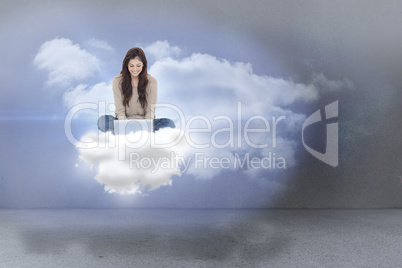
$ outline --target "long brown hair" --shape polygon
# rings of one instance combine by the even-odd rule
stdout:
[[[123,61],[121,74],[122,74],[121,88],[123,96],[123,106],[129,106],[129,102],[133,94],[133,90],[131,80],[131,75],[128,70],[128,64],[131,59],[138,57],[143,64],[143,68],[139,76],[139,80],[137,89],[139,97],[138,98],[145,115],[146,111],[145,110],[147,106],[147,95],[146,90],[148,83],[147,62],[146,57],[144,51],[140,48],[136,47],[129,50],[126,55]]]

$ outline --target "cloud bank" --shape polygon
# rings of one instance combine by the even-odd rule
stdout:
[[[106,192],[137,193],[147,189],[152,190],[164,185],[172,185],[172,176],[184,173],[200,179],[213,179],[225,171],[233,172],[234,176],[241,176],[253,179],[267,178],[275,168],[290,168],[296,164],[295,156],[302,124],[306,116],[299,112],[294,112],[291,108],[294,103],[311,103],[319,99],[320,95],[330,92],[353,88],[353,84],[349,79],[337,80],[329,80],[322,74],[315,74],[310,84],[297,83],[291,80],[255,74],[250,63],[234,62],[206,54],[194,53],[187,57],[180,57],[181,49],[171,45],[166,41],[157,41],[144,48],[145,53],[156,60],[147,70],[158,80],[158,104],[165,107],[158,107],[155,116],[172,118],[178,126],[177,130],[165,129],[153,134],[156,139],[169,138],[184,132],[186,139],[169,151],[156,149],[146,146],[130,153],[135,156],[150,160],[151,166],[147,168],[129,168],[129,162],[116,159],[117,151],[110,146],[110,142],[115,143],[114,139],[101,134],[96,148],[79,148],[80,159],[98,168],[95,179],[105,185]],[[43,44],[34,60],[37,67],[48,71],[48,84],[76,84],[72,87],[67,87],[62,99],[67,109],[84,102],[97,103],[103,100],[107,105],[113,103],[111,81],[102,81],[93,85],[79,83],[86,78],[97,73],[100,60],[68,39],[54,39]],[[155,164],[160,159],[166,158],[172,152],[176,154],[185,153],[186,160],[181,162],[181,168],[175,167],[164,169]],[[92,45],[111,51],[102,40],[95,40]],[[80,141],[93,140],[99,135],[86,133]],[[130,133],[127,137],[134,138],[140,133]],[[168,109],[166,105],[174,106],[176,110]],[[224,159],[226,164],[216,162]],[[110,74],[111,80],[115,74]],[[156,172],[150,173],[151,168]],[[106,147],[110,149],[100,149]]]

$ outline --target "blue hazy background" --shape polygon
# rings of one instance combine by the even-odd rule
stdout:
[[[400,51],[402,43],[402,3],[397,1],[305,1],[298,3],[292,1],[207,1],[0,1],[0,8],[0,81],[0,139],[2,143],[0,153],[0,208],[110,208],[114,207],[229,208],[265,208],[269,207],[304,208],[345,208],[402,207],[401,120],[402,55]],[[79,160],[79,152],[66,138],[64,126],[65,117],[72,106],[86,101],[111,100],[110,82],[121,69],[121,63],[127,50],[135,46],[143,47],[148,57],[149,72],[158,79],[160,101],[179,105],[188,116],[227,114],[234,117],[237,101],[242,101],[246,112],[269,117],[273,112],[303,119],[333,101],[339,100],[339,167],[331,167],[311,156],[301,145],[301,132],[289,127],[281,136],[284,140],[283,154],[290,160],[287,170],[226,170],[172,176],[172,186],[163,186],[145,195],[124,195],[105,193],[103,185],[94,180],[97,170]],[[94,115],[82,115],[73,122],[73,131],[78,138],[94,127]],[[310,130],[308,142],[322,150],[325,146],[325,124]],[[218,152],[229,153],[223,149]]]

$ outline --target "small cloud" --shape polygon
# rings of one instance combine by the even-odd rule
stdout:
[[[111,83],[100,82],[100,83],[94,85],[89,87],[84,84],[80,84],[73,89],[65,93],[63,97],[64,104],[67,108],[71,108],[76,105],[84,103],[93,103],[97,104],[100,102],[104,102],[106,106],[114,103],[113,99]]]
[[[65,87],[70,85],[73,83],[82,81],[93,76],[99,71],[99,60],[93,55],[81,48],[78,44],[74,44],[70,39],[62,38],[56,38],[42,44],[34,60],[34,64],[38,69],[48,71],[48,78],[46,83],[48,86],[52,86],[56,85]]]
[[[352,81],[346,78],[342,80],[330,80],[322,73],[319,74],[315,73],[313,75],[313,79],[312,84],[316,87],[322,92],[334,92],[342,90],[353,90],[355,87]]]
[[[86,43],[90,46],[94,48],[102,49],[108,51],[113,51],[114,49],[105,41],[93,38],[89,40]]]
[[[179,47],[175,46],[171,47],[167,40],[163,41],[157,41],[148,46],[144,48],[145,53],[148,55],[152,56],[156,60],[160,60],[165,58],[174,57],[179,55],[181,51]]]

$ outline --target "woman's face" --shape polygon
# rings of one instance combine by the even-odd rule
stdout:
[[[137,57],[135,58],[130,60],[128,64],[128,69],[132,77],[137,78],[138,78],[138,76],[141,72],[143,68],[143,64],[139,58]]]

